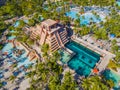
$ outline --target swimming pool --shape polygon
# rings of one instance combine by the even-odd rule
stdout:
[[[61,63],[68,64],[66,63],[70,60],[71,56],[67,51],[63,50],[59,50],[60,56],[61,54],[61,59],[59,59],[63,62]]]
[[[14,25],[14,27],[18,27],[20,23],[19,21],[16,21]]]
[[[120,6],[120,1],[115,2],[119,5],[117,6]]]
[[[82,25],[86,25],[90,24],[91,21],[97,23],[102,22],[100,21],[104,21],[105,17],[104,15],[100,14],[99,13],[99,17],[97,17],[91,13],[89,12],[86,13],[81,15],[80,16],[80,24]],[[66,13],[66,16],[68,16],[74,19],[77,19],[77,14],[80,12],[76,11],[71,10],[71,11]]]
[[[6,57],[11,57],[15,59],[17,62],[17,66],[18,68],[24,65],[26,67],[27,67],[33,63],[35,63],[35,60],[30,61],[30,60],[27,56],[27,52],[24,53],[18,57],[16,57],[13,53],[13,48],[14,50],[13,45],[12,43],[8,43],[6,44],[5,45],[2,50],[3,54],[4,52],[8,52],[8,56]],[[16,37],[12,36],[7,39],[11,40],[15,38]],[[16,48],[21,50],[24,48],[18,47]],[[11,64],[13,63],[8,63]]]
[[[20,24],[19,20],[18,22],[17,20],[13,25],[15,26],[13,27],[18,27]],[[26,22],[24,23],[28,23],[30,22],[26,19],[22,21]]]
[[[76,73],[77,73],[82,76],[88,76],[91,72],[91,70],[95,67],[96,63],[100,60],[100,55],[83,46],[73,41],[72,41],[68,43],[67,42],[66,47],[70,49],[76,53],[75,57],[74,55],[72,59],[68,61],[68,66],[72,69],[76,71]]]
[[[103,74],[104,75],[106,79],[110,80],[111,79],[114,83],[115,85],[114,90],[120,90],[120,85],[119,87],[120,79],[120,75],[118,75],[115,71],[111,70],[105,70]]]

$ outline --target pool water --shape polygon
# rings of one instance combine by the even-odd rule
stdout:
[[[7,40],[11,40],[15,39],[15,36],[11,36],[7,38],[9,39]],[[12,32],[14,32],[13,30]]]
[[[91,72],[91,70],[95,67],[96,63],[100,60],[100,55],[83,46],[73,41],[72,41],[68,43],[67,42],[66,47],[70,49],[77,54],[75,56],[74,55],[72,59],[68,61],[68,66],[72,69],[76,71],[76,73],[77,73],[82,76],[88,76]]]
[[[66,15],[67,16],[69,16],[74,19],[77,19],[77,16],[76,16],[78,12],[76,11],[69,11],[71,12],[67,12]]]
[[[8,57],[12,57],[13,58],[18,62],[17,65],[18,68],[24,65],[26,67],[27,67],[33,63],[35,63],[35,60],[30,61],[30,60],[27,56],[27,52],[25,52],[21,55],[18,57],[16,57],[13,53],[13,48],[14,50],[13,45],[12,43],[8,43],[3,47],[2,52],[5,53],[3,52],[8,52]],[[7,38],[11,40],[15,38],[12,36],[11,37]],[[17,47],[17,49],[23,49],[21,47]],[[11,63],[10,63],[8,64],[13,64]]]
[[[19,20],[18,22],[17,20],[14,24],[14,27],[18,27],[20,24]],[[26,22],[24,23],[29,23],[29,21],[27,19],[22,21]]]
[[[105,17],[104,15],[100,14],[99,17],[97,17],[91,13],[89,12],[81,15],[80,16],[80,24],[83,25],[87,25],[91,23],[89,22],[93,22],[98,23],[102,21],[104,21]],[[76,11],[71,10],[71,11],[66,13],[66,16],[68,16],[74,19],[77,19],[77,17],[78,19],[77,14],[80,12]]]
[[[23,21],[26,23],[29,23],[27,19]]]
[[[115,2],[119,5],[117,6],[120,6],[120,1]]]
[[[59,59],[63,62],[61,63],[68,64],[66,63],[70,60],[71,56],[67,51],[63,50],[59,50],[60,56],[61,54],[61,59]]]
[[[41,15],[39,18],[40,21],[43,21],[44,19]]]
[[[18,27],[20,23],[19,21],[16,21],[14,25],[14,27]]]
[[[104,75],[106,79],[110,80],[111,79],[114,83],[115,85],[114,90],[120,90],[120,85],[119,87],[120,79],[120,75],[118,75],[115,71],[111,70],[105,70],[103,74]]]

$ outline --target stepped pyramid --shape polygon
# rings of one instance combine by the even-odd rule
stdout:
[[[31,36],[32,39],[36,39],[36,41],[39,45],[43,45],[45,43],[49,44],[51,51],[55,51],[63,47],[64,47],[65,44],[69,41],[67,36],[67,32],[65,28],[57,22],[53,20],[49,19],[48,19],[44,21],[39,25],[34,26],[36,27],[32,27],[30,28]]]

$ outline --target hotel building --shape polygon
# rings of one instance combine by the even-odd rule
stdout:
[[[67,36],[67,32],[63,25],[62,25],[55,21],[50,19],[48,19],[46,20],[40,23],[42,24],[38,25],[34,26],[36,27],[30,27],[29,29],[30,33],[30,37],[35,40],[37,41],[35,42],[39,45],[42,45],[46,43],[49,44],[50,49],[51,51],[55,51],[59,49],[64,47],[65,44],[69,41]]]

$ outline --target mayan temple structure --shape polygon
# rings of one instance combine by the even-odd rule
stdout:
[[[55,51],[63,47],[64,47],[65,44],[69,41],[67,36],[67,32],[65,28],[57,22],[53,20],[49,19],[48,19],[44,21],[39,25],[34,26],[36,27],[30,27],[30,29],[29,29],[31,33],[31,37],[32,39],[36,39],[36,43],[39,45],[42,45],[46,43],[49,44],[50,48],[51,51]]]

